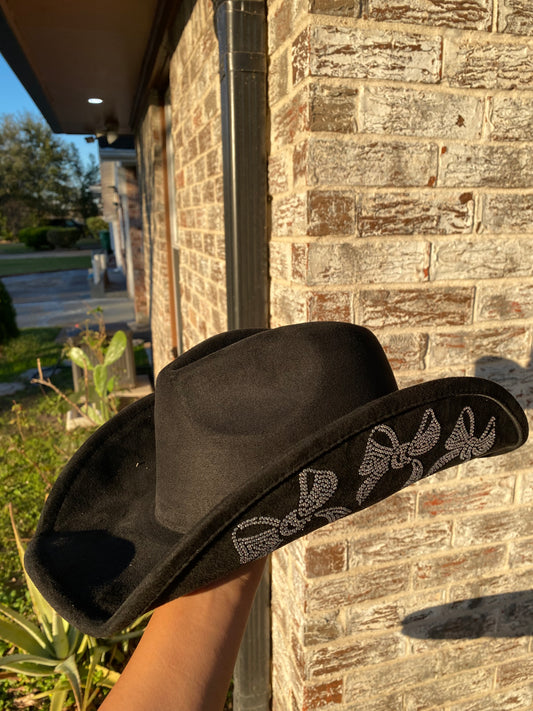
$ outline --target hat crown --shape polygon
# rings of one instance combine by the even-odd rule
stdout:
[[[228,495],[240,489],[244,483],[287,450],[324,427],[370,401],[398,389],[383,349],[373,335],[366,329],[349,324],[323,322],[302,324],[257,332],[233,332],[209,339],[196,360],[181,364],[179,359],[161,372],[156,389],[157,490],[156,495],[156,516],[161,523],[175,531],[184,532],[195,525]]]

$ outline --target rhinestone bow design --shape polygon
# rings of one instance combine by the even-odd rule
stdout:
[[[377,425],[370,433],[358,475],[364,479],[355,495],[358,504],[362,505],[383,476],[393,470],[402,470],[410,466],[411,474],[402,486],[407,486],[438,471],[455,458],[465,461],[483,456],[492,448],[496,439],[496,417],[491,417],[481,436],[475,436],[475,415],[469,406],[463,408],[453,430],[444,443],[447,452],[433,464],[426,474],[419,457],[433,449],[438,442],[441,434],[441,427],[432,409],[427,409],[412,440],[402,443],[393,429],[386,425]],[[307,468],[298,474],[300,490],[298,507],[281,519],[270,516],[255,516],[237,525],[232,532],[232,540],[242,564],[267,555],[285,543],[297,534],[304,533],[313,518],[324,518],[328,524],[350,514],[352,510],[345,507],[322,508],[338,489],[338,476],[332,471]]]
[[[268,516],[256,516],[237,525],[232,534],[232,539],[242,564],[267,555],[284,543],[284,539],[304,531],[313,518],[322,517],[329,523],[350,514],[351,510],[344,507],[321,508],[334,494],[338,486],[338,478],[334,472],[327,470],[316,470],[308,468],[299,473],[299,482],[300,490],[298,507],[281,519]],[[256,529],[255,534],[244,536],[238,534],[249,529]]]
[[[381,478],[392,469],[399,470],[411,465],[411,475],[403,486],[407,486],[422,478],[424,473],[422,464],[417,457],[430,451],[439,440],[441,428],[432,409],[427,409],[424,414],[420,426],[411,442],[401,443],[393,429],[386,425],[379,425],[373,428],[368,439],[363,460],[358,472],[359,476],[365,477],[365,480],[358,489],[356,497],[359,505],[365,501]],[[388,439],[388,443],[382,443],[375,438],[378,433]]]
[[[445,442],[445,448],[449,451],[433,464],[428,473],[428,475],[432,474],[438,471],[449,462],[457,457],[462,461],[467,461],[474,457],[482,457],[493,447],[496,437],[495,417],[491,417],[482,434],[479,438],[475,436],[475,417],[471,408],[467,406],[463,408],[458,420],[452,432]]]

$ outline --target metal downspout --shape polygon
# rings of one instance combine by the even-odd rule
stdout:
[[[228,329],[268,326],[267,175],[266,133],[267,102],[266,45],[266,3],[262,0],[214,0],[216,30],[219,43],[224,189],[224,212],[226,251]]]
[[[267,69],[266,0],[213,0],[215,27],[219,43],[224,190],[224,209],[228,329],[266,327],[269,323],[268,244],[267,217]],[[235,711],[267,711],[270,707],[270,576],[267,570],[259,587],[244,636],[234,673],[234,688],[233,701]]]

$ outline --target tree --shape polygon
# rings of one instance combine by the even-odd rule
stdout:
[[[74,144],[70,144],[69,148],[70,152],[70,182],[72,191],[71,198],[71,212],[72,216],[78,217],[85,221],[88,217],[93,217],[99,214],[98,206],[91,191],[91,187],[99,181],[100,176],[99,171],[99,167],[93,155],[90,156],[88,164],[84,164],[77,148]]]
[[[47,124],[29,113],[15,115],[7,114],[0,116],[0,225],[8,232],[15,234],[23,227],[34,225],[46,217],[85,217],[95,213],[96,208],[92,203],[89,186],[98,181],[98,167],[93,159],[88,166],[83,165],[78,151],[74,144],[68,143],[54,135]]]

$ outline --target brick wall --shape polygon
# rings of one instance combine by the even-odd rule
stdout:
[[[269,99],[271,111],[270,188],[272,199],[271,277],[271,325],[310,320],[341,319],[370,327],[382,340],[401,386],[449,375],[482,375],[509,387],[528,409],[533,401],[532,333],[533,323],[533,132],[533,11],[524,0],[481,0],[438,2],[423,0],[272,0],[269,4]],[[273,555],[273,710],[280,711],[326,708],[338,711],[466,711],[526,709],[533,708],[531,597],[533,578],[533,449],[528,445],[511,456],[469,464],[437,475],[360,514],[331,525]]]
[[[167,206],[165,191],[166,171],[164,156],[164,125],[162,121],[162,109],[156,97],[146,112],[139,134],[137,150],[139,167],[139,183],[142,201],[144,248],[144,272],[147,303],[150,316],[152,336],[154,372],[156,373],[174,357],[173,349],[175,345],[172,335],[171,321],[172,266],[168,259]]]
[[[124,168],[126,188],[129,231],[129,237],[131,248],[131,265],[133,280],[133,295],[136,323],[146,323],[148,319],[148,309],[145,272],[144,247],[142,223],[141,201],[136,168],[128,166]]]
[[[178,44],[172,60],[170,77],[172,114],[172,129],[175,158],[175,178],[177,217],[177,235],[180,258],[181,309],[183,326],[183,344],[185,348],[226,329],[226,293],[222,161],[220,117],[220,99],[218,67],[218,45],[214,30],[212,3],[208,0],[197,0],[189,16],[181,18],[182,28]]]
[[[226,328],[226,300],[222,162],[218,60],[218,46],[214,30],[212,4],[207,0],[182,2],[174,28],[168,28],[169,38],[175,48],[170,63],[170,118],[164,114],[160,98],[155,96],[145,115],[138,136],[138,150],[144,226],[144,268],[154,347],[154,369],[156,373],[174,357],[179,338],[174,327],[174,308],[179,308],[182,328],[181,341],[184,349]],[[173,274],[173,249],[179,252],[179,275]],[[170,119],[171,144],[166,145],[166,123]],[[172,215],[172,203],[166,190],[173,190],[176,213]],[[179,300],[175,298],[175,275],[179,285]],[[173,162],[173,185],[168,176]]]

